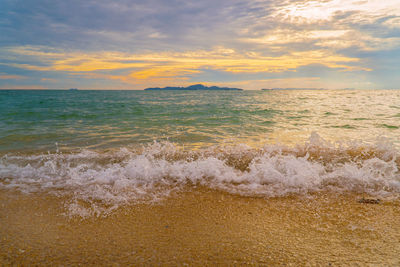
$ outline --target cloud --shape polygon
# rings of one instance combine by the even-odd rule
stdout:
[[[389,50],[398,47],[400,43],[400,6],[397,0],[381,1],[373,0],[369,1],[329,0],[327,1],[287,1],[275,8],[270,15],[263,18],[265,24],[269,24],[276,27],[263,26],[260,22],[255,24],[249,23],[250,26],[243,31],[241,40],[246,43],[258,44],[276,51],[287,49],[315,50],[323,48],[338,51],[344,48],[352,48],[359,51]]]
[[[33,56],[39,64],[10,63],[11,66],[29,70],[46,71],[58,71],[78,73],[111,70],[129,70],[129,74],[122,76],[107,75],[113,79],[119,79],[127,82],[133,80],[163,79],[177,77],[183,78],[199,73],[201,69],[211,69],[234,73],[252,73],[294,71],[299,67],[317,63],[327,67],[339,69],[343,71],[362,70],[369,71],[370,69],[359,65],[360,59],[347,57],[333,53],[328,50],[319,50],[302,52],[293,52],[274,57],[262,55],[258,53],[241,53],[231,49],[220,47],[209,50],[200,50],[181,52],[167,52],[136,54],[130,54],[112,51],[85,53],[75,52],[67,53],[63,52],[47,51],[38,47],[14,47],[7,49],[6,55],[12,54],[16,57]]]
[[[0,75],[0,79],[5,80],[19,80],[26,79],[27,77],[19,75]]]
[[[370,0],[366,1],[354,0],[336,0],[320,1],[316,0],[306,1],[288,1],[275,12],[273,16],[279,16],[297,23],[307,23],[325,20],[330,20],[339,13],[353,12],[357,12],[359,21],[365,21],[369,19],[374,20],[374,17],[377,17],[391,15],[400,15],[400,7],[397,0],[387,0],[383,2],[379,0]]]
[[[52,78],[42,78],[39,80],[43,81],[52,82],[57,82],[57,80]]]
[[[32,1],[14,0],[3,0],[0,15],[0,66],[5,75],[21,75],[16,70],[33,75],[24,80],[36,82],[34,74],[60,81],[60,87],[72,77],[81,77],[80,82],[92,82],[93,86],[105,81],[114,82],[106,86],[120,86],[153,83],[168,85],[172,83],[183,83],[205,79],[204,72],[208,70],[240,76],[243,81],[249,81],[251,76],[255,74],[267,77],[284,75],[291,80],[290,74],[305,66],[322,66],[340,72],[364,72],[364,80],[376,80],[376,75],[398,75],[396,65],[400,57],[400,6],[397,0],[378,1],[340,0],[286,0],[282,1],[240,0],[201,1],[163,0],[134,1],[130,0],[90,0],[86,1],[36,0]],[[398,80],[381,78],[381,86],[393,84]],[[222,79],[214,82],[227,82]]]
[[[399,21],[400,11],[398,0],[379,1],[375,0],[365,1],[353,0],[271,1],[229,0],[213,1],[209,0],[199,1],[164,1],[160,0],[138,1],[117,0],[112,2],[103,0],[95,1],[91,0],[85,1],[72,0],[67,2],[59,0],[48,1],[40,0],[26,2],[21,0],[3,0],[4,4],[0,15],[0,30],[4,33],[0,38],[0,43],[10,46],[32,45],[37,46],[42,45],[66,49],[85,51],[101,50],[122,51],[133,53],[142,52],[147,50],[162,51],[209,50],[216,46],[230,47],[236,50],[254,50],[258,52],[276,52],[275,45],[277,39],[290,45],[291,40],[298,43],[304,41],[303,49],[309,47],[309,40],[332,38],[349,41],[354,33],[363,37],[356,40],[375,38],[386,42],[382,33],[394,33],[398,38]],[[275,40],[271,48],[265,40],[271,40]],[[253,40],[252,45],[245,40]],[[344,36],[340,33],[350,33]],[[254,40],[260,40],[259,45]],[[367,45],[360,45],[361,49]]]
[[[1,85],[0,83],[0,89],[5,90],[37,90],[48,89],[48,88],[41,85],[23,85],[13,84],[9,84]]]

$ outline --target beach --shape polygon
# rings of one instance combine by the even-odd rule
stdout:
[[[202,188],[176,196],[172,196],[161,203],[134,205],[125,207],[106,217],[95,217],[86,219],[70,218],[60,215],[63,211],[60,199],[50,196],[13,194],[1,191],[1,260],[3,265],[128,265],[134,263],[140,265],[188,265],[193,266],[216,265],[316,265],[327,266],[360,265],[364,266],[379,265],[395,266],[399,264],[400,240],[400,227],[397,222],[400,215],[400,202],[384,201],[377,205],[359,203],[360,195],[349,194],[345,195],[319,194],[306,197],[290,197],[266,199],[235,196]]]

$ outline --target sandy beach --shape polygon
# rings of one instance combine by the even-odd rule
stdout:
[[[130,205],[117,210],[107,217],[94,217],[83,219],[76,217],[71,218],[63,215],[63,199],[47,195],[30,195],[2,190],[0,194],[0,229],[1,241],[0,260],[2,265],[136,265],[164,265],[168,266],[181,265],[199,266],[212,265],[287,265],[292,266],[309,265],[331,266],[354,265],[397,266],[400,262],[400,225],[396,222],[400,216],[400,205],[398,201],[383,201],[379,204],[363,204],[358,202],[360,195],[336,195],[322,194],[305,197],[296,196],[270,199],[241,197],[207,189],[195,189],[194,191],[177,194],[156,204],[144,204]]]

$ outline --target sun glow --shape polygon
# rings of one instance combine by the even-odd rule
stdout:
[[[330,20],[332,16],[342,14],[346,12],[363,12],[362,18],[364,19],[369,16],[390,15],[400,15],[400,6],[398,0],[390,0],[386,1],[372,0],[365,1],[353,0],[333,0],[329,1],[303,1],[292,3],[283,7],[275,13],[275,16],[282,16],[291,20],[301,22],[308,22],[320,20]]]
[[[9,50],[18,56],[33,56],[42,64],[12,64],[17,67],[33,70],[46,71],[61,71],[86,74],[93,72],[107,70],[125,70],[125,75],[106,75],[102,76],[112,79],[117,79],[127,82],[137,80],[178,77],[182,78],[199,73],[204,69],[210,69],[234,73],[253,73],[295,71],[297,67],[313,64],[319,64],[331,68],[341,69],[345,71],[358,69],[363,70],[369,70],[368,68],[357,66],[353,63],[359,63],[359,59],[339,55],[326,50],[321,50],[301,52],[293,52],[274,57],[264,56],[256,52],[242,54],[232,49],[218,47],[213,50],[201,50],[178,53],[164,52],[158,53],[130,54],[114,52],[84,53],[49,52],[30,47],[17,47]]]

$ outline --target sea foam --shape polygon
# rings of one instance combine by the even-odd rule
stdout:
[[[306,143],[290,147],[285,145],[269,144],[257,148],[241,145],[226,147],[213,147],[205,149],[188,151],[169,142],[161,143],[155,142],[138,149],[125,147],[114,151],[99,151],[83,150],[78,153],[53,153],[33,155],[5,155],[0,158],[0,188],[17,190],[26,193],[43,192],[67,197],[66,206],[70,214],[77,214],[83,216],[106,214],[122,205],[140,202],[158,201],[175,191],[186,190],[199,186],[245,196],[264,197],[278,197],[293,194],[307,194],[315,192],[327,191],[340,193],[347,192],[364,193],[381,197],[391,196],[397,198],[400,194],[400,181],[398,152],[389,141],[379,140],[373,144],[359,142],[335,143],[326,141],[314,133]]]

